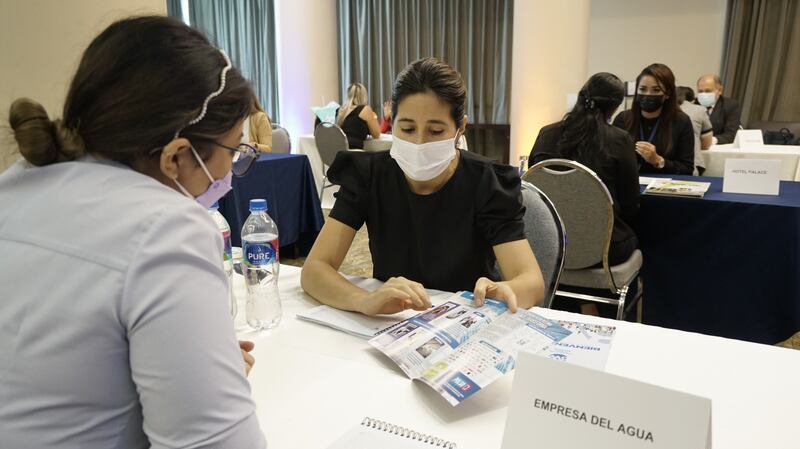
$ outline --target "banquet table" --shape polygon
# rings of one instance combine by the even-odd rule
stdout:
[[[710,182],[711,186],[704,198],[671,197],[642,195],[637,232],[644,259],[642,274],[644,282],[643,322],[649,324],[756,342],[773,344],[788,338],[800,329],[800,182],[780,182],[780,196],[751,195],[722,193],[722,178],[670,175],[674,179]]]
[[[454,408],[421,382],[412,382],[390,361],[362,339],[322,326],[298,320],[294,315],[319,304],[301,290],[299,281],[300,269],[283,265],[279,282],[283,308],[283,320],[277,328],[258,334],[241,332],[238,337],[254,340],[256,363],[249,376],[258,417],[271,449],[323,449],[368,416],[457,442],[459,449],[500,449],[513,378],[511,373]],[[796,377],[800,369],[800,352],[788,349],[545,309],[534,309],[538,313],[553,319],[569,319],[618,326],[605,370],[610,373],[709,398],[712,402],[713,447],[726,449],[779,448],[796,448],[800,439],[800,428],[797,424],[796,411],[800,398]],[[244,292],[242,278],[238,274],[233,285],[243,311]],[[380,282],[373,280],[360,280],[359,285],[374,289]],[[445,298],[438,294],[433,302],[441,302]]]
[[[227,220],[231,228],[231,237],[233,246],[241,246],[240,231],[249,214],[249,200],[256,198],[267,199],[269,216],[276,222],[279,232],[279,240],[281,248],[292,248],[297,250],[296,256],[303,256],[307,254],[324,224],[319,197],[314,184],[308,159],[305,155],[287,154],[262,154],[246,176],[239,178],[233,177],[232,183],[233,189],[219,203],[219,210]]]
[[[759,150],[742,150],[733,147],[733,144],[715,145],[709,149],[702,152],[706,166],[705,176],[723,177],[724,173],[725,160],[730,158],[745,159],[756,159],[781,160],[781,179],[788,181],[800,181],[800,150],[800,146],[784,145],[764,145],[764,148]]]

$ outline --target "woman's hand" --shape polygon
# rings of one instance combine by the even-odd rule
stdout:
[[[485,277],[481,277],[476,283],[474,293],[475,306],[479,307],[483,306],[486,297],[506,302],[510,311],[515,314],[518,307],[516,295],[509,285],[503,282],[495,282]]]
[[[646,161],[650,164],[657,167],[663,167],[663,157],[657,154],[656,148],[652,143],[645,141],[638,141],[635,145],[635,149],[638,154]]]
[[[251,341],[246,341],[240,340],[239,343],[240,350],[246,365],[245,368],[245,373],[247,377],[252,368],[255,362],[254,357],[250,353],[254,348],[254,343]]]
[[[422,284],[407,279],[403,277],[393,277],[379,288],[364,297],[360,304],[359,311],[365,315],[388,314],[393,314],[408,309],[412,309],[420,311],[426,310],[431,307],[430,299]]]

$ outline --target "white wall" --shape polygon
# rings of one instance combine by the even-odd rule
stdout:
[[[510,163],[516,166],[519,156],[529,154],[540,128],[561,118],[566,110],[566,95],[577,90],[585,81],[587,66],[588,34],[590,11],[590,0],[555,1],[551,0],[516,0],[514,4],[514,18],[512,66]]]
[[[21,96],[28,96],[42,103],[52,118],[60,117],[67,89],[82,53],[93,37],[113,21],[126,16],[148,14],[166,14],[166,4],[164,0],[1,0],[0,5],[0,133],[7,134],[8,110],[12,101]],[[0,172],[16,156],[12,138],[4,135],[0,138]]]
[[[337,28],[336,5],[335,0],[276,0],[277,36],[277,46],[281,125],[285,127],[291,135],[293,148],[296,148],[298,135],[313,133],[314,116],[310,108],[332,100],[339,101]]]
[[[592,0],[589,33],[589,46],[588,75],[603,71],[615,73],[624,80],[634,80],[643,68],[654,62],[660,62],[669,66],[675,74],[678,85],[685,85],[694,88],[698,77],[706,73],[719,73],[721,65],[727,0]]]

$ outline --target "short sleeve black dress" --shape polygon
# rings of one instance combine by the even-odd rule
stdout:
[[[326,174],[331,182],[340,186],[330,217],[358,230],[366,222],[369,235],[369,244],[374,266],[373,277],[384,281],[391,277],[401,276],[422,283],[425,287],[447,291],[472,290],[478,278],[483,277],[499,280],[492,246],[524,239],[523,209],[519,177],[514,167],[496,163],[473,153],[460,150],[460,158],[456,171],[448,182],[438,191],[429,195],[420,195],[412,192],[402,171],[388,152],[340,152]]]

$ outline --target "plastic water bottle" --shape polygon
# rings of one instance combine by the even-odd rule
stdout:
[[[252,199],[250,203],[250,215],[245,222],[242,229],[243,269],[247,291],[246,310],[246,320],[248,325],[255,330],[263,330],[272,328],[278,325],[281,319],[282,311],[278,287],[279,265],[279,254],[278,231],[277,227],[267,212],[267,202],[263,199]]]
[[[218,210],[218,203],[215,202],[209,209],[209,213],[216,224],[222,235],[224,244],[223,263],[224,270],[228,279],[230,299],[229,297],[229,306],[231,315],[235,318],[237,314],[237,301],[233,291],[233,281],[232,283],[233,269],[232,251],[231,240],[231,230],[229,225],[224,217]]]

